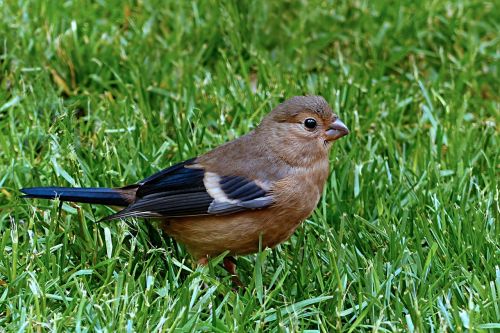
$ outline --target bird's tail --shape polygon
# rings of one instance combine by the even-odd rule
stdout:
[[[120,206],[127,206],[132,202],[135,195],[135,188],[123,188],[119,189],[105,188],[80,188],[58,187],[34,187],[21,189],[21,192],[24,193],[23,198],[30,198],[53,199],[58,198],[62,201],[67,201],[83,203],[89,203],[105,205]]]

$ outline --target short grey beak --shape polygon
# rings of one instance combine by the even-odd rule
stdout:
[[[345,124],[339,119],[338,118],[333,122],[332,122],[326,131],[327,141],[333,141],[338,139],[348,134],[349,134],[349,130]]]

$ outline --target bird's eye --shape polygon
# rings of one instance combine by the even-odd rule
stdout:
[[[316,120],[312,118],[306,118],[304,122],[304,126],[309,129],[313,129],[316,128],[317,124]]]

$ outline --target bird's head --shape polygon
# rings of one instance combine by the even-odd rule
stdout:
[[[322,96],[297,96],[289,99],[279,105],[266,116],[259,127],[258,131],[268,137],[272,138],[272,142],[281,142],[279,149],[283,150],[282,157],[286,157],[292,161],[301,161],[298,163],[311,162],[317,158],[323,158],[328,155],[332,142],[348,134],[349,130],[345,124],[332,111],[328,104]]]

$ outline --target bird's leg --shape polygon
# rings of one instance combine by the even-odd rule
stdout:
[[[244,285],[239,278],[236,272],[236,262],[233,256],[228,256],[223,259],[223,265],[226,270],[231,276],[233,284],[239,288],[243,288],[245,286]]]
[[[208,265],[208,259],[207,257],[203,257],[199,259],[198,260],[198,264],[202,266],[204,266]]]
[[[230,256],[223,258],[223,266],[226,271],[231,275],[233,285],[237,287],[238,288],[242,288],[245,286],[244,285],[238,277],[237,273],[236,272],[236,262],[234,258],[235,257]],[[197,260],[199,265],[204,266],[208,265],[209,260],[208,257],[203,257]]]

